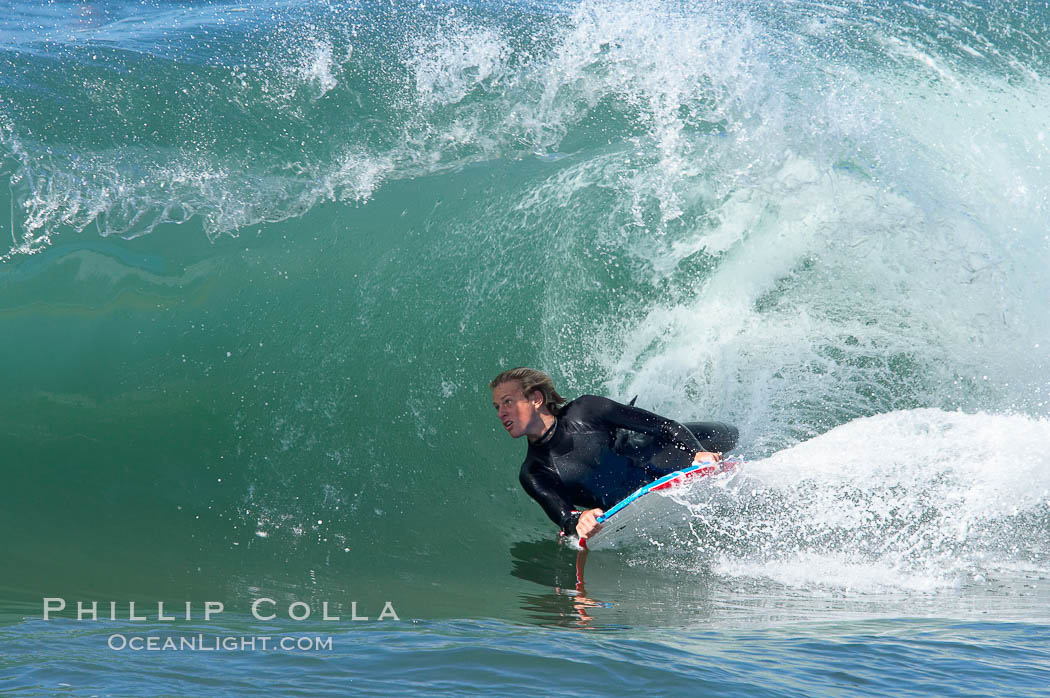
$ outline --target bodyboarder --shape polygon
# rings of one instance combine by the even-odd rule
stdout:
[[[494,405],[502,425],[513,438],[527,437],[528,449],[519,474],[521,485],[565,535],[576,535],[585,540],[598,532],[602,526],[595,520],[607,509],[641,486],[693,463],[718,463],[722,453],[707,451],[696,436],[682,424],[642,409],[597,396],[584,395],[568,403],[557,391],[550,377],[541,371],[522,367],[503,371],[490,382]],[[646,447],[618,448],[624,442],[622,429],[644,435]],[[736,435],[733,429],[728,448],[735,442]]]

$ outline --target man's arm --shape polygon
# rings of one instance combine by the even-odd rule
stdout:
[[[529,495],[540,504],[550,519],[567,535],[576,535],[576,528],[580,515],[574,508],[569,500],[561,491],[559,484],[553,476],[538,468],[529,468],[527,463],[522,469],[519,478],[521,485]]]
[[[671,472],[687,466],[698,456],[711,457],[692,433],[678,422],[637,407],[621,404],[601,396],[585,396],[587,407],[609,428],[620,428],[643,433],[657,438],[666,443],[663,451],[664,455],[661,463],[652,463],[657,471]]]
[[[702,450],[702,446],[693,434],[678,422],[634,406],[622,404],[601,396],[587,396],[589,407],[592,403],[594,408],[602,418],[612,426],[639,432],[665,439],[691,455],[696,452]]]

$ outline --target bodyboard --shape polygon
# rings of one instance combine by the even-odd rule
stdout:
[[[642,539],[651,539],[655,535],[661,535],[661,530],[688,521],[689,511],[667,495],[673,490],[698,479],[731,471],[740,464],[736,461],[724,461],[716,464],[695,464],[660,478],[640,488],[609,509],[596,520],[604,527],[596,535],[585,541],[579,541],[580,547],[592,550],[614,548],[627,542]]]

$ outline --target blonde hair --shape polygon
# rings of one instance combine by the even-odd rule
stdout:
[[[492,380],[489,387],[494,390],[498,386],[506,382],[516,381],[520,383],[524,394],[527,398],[534,391],[538,390],[542,393],[545,407],[553,414],[557,414],[560,408],[566,401],[555,389],[552,379],[545,372],[525,367],[519,367],[503,371]]]

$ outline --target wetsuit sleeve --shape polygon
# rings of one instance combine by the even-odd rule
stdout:
[[[619,428],[639,432],[661,439],[667,443],[667,448],[680,452],[681,456],[673,457],[674,464],[671,471],[689,465],[697,452],[704,450],[697,438],[686,428],[678,422],[637,407],[621,404],[607,398],[596,396],[586,396],[586,406],[592,415],[592,419],[599,419],[607,428]]]
[[[521,485],[530,496],[540,504],[550,519],[561,528],[566,535],[576,535],[576,526],[580,513],[575,510],[568,498],[564,496],[555,478],[541,469],[536,467],[530,468],[528,462],[522,467],[519,477]]]

